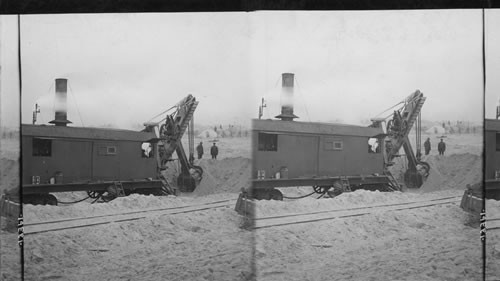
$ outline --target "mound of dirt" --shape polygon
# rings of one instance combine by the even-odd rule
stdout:
[[[459,154],[452,154],[448,156],[430,155],[426,157],[422,158],[422,160],[430,164],[431,170],[427,179],[418,191],[422,192],[428,192],[447,189],[456,189],[465,190],[467,184],[474,184],[481,181],[482,177],[482,159],[479,155],[468,153],[461,153]],[[395,159],[395,165],[390,169],[395,177],[400,183],[404,183],[403,175],[407,168],[406,159]]]
[[[202,167],[204,171],[203,178],[193,194],[198,195],[205,195],[217,193],[223,193],[227,192],[231,193],[236,192],[240,192],[242,188],[249,187],[250,181],[251,159],[240,157],[235,158],[227,158],[219,160],[203,159],[197,164]]]
[[[450,188],[449,184],[451,183],[440,172],[431,165],[431,169],[428,177],[419,190],[422,192],[429,192],[433,191],[446,189]]]
[[[19,179],[19,161],[2,157],[0,160],[1,171],[0,184],[0,193],[18,193]]]
[[[193,193],[195,195],[206,195],[215,193],[218,191],[218,187],[219,185],[215,178],[208,172],[204,171],[203,177],[202,179],[196,188]]]
[[[474,184],[482,180],[482,158],[477,155],[469,153],[462,154],[453,154],[449,156],[431,156],[422,160],[428,162],[431,166],[431,172],[426,182],[422,187],[421,190],[426,191],[431,191],[449,188],[454,189],[465,189],[467,184]]]

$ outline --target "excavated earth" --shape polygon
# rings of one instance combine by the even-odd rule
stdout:
[[[17,224],[17,217],[10,217],[0,216],[0,280],[21,280],[21,249],[18,245]],[[18,139],[0,139],[0,165],[1,169],[0,186],[0,195],[17,188],[19,184],[19,143]]]
[[[486,202],[486,213],[487,211],[486,219],[487,217],[486,226],[487,230],[486,235],[486,274],[487,280],[500,280],[500,200],[495,200],[487,199]],[[490,229],[489,226],[493,222],[497,228],[493,229]]]

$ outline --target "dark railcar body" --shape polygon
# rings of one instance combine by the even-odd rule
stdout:
[[[486,119],[484,124],[485,128],[484,138],[485,136],[485,162],[484,173],[486,198],[500,200],[500,177],[500,155],[500,120],[490,119]],[[496,171],[499,172],[497,177],[496,175]]]
[[[252,177],[257,178],[260,171],[265,171],[265,178],[273,178],[275,174],[284,168],[287,168],[288,178],[301,178],[369,175],[374,174],[384,174],[383,139],[384,131],[380,128],[365,127],[350,125],[274,120],[253,120],[252,147],[253,154]],[[369,138],[377,138],[379,145],[377,149],[369,149]]]
[[[69,183],[76,183],[106,181],[126,181],[150,178],[157,179],[157,163],[152,154],[146,155],[142,149],[142,145],[146,142],[153,142],[157,138],[153,132],[139,132],[128,130],[124,130],[97,128],[89,128],[58,126],[29,125],[22,124],[22,185],[34,184],[33,179],[37,180],[39,184],[49,183],[52,177],[58,184]],[[152,153],[156,153],[156,145],[151,143]]]

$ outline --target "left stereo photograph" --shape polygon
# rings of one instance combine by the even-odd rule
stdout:
[[[250,36],[248,16],[243,13],[213,14],[184,14],[98,14],[2,16],[2,63],[2,81],[2,141],[2,231],[13,235],[2,235],[2,273],[6,280],[17,280],[16,274],[22,274],[25,280],[57,279],[66,280],[243,280],[252,278],[252,258],[253,240],[247,217],[236,213],[235,208],[241,190],[250,187],[250,121],[252,113],[245,105],[251,103],[249,60],[247,56]],[[25,243],[18,247],[19,231]],[[20,213],[22,225],[19,229]]]

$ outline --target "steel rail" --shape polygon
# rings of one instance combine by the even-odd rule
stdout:
[[[301,220],[286,222],[277,222],[273,224],[263,225],[257,225],[252,228],[255,229],[259,229],[275,227],[280,226],[292,225],[308,223],[323,221],[337,219],[352,217],[361,216],[372,214],[369,210],[365,212],[353,213],[348,213],[344,215],[339,215],[320,218],[305,219]],[[459,200],[452,200],[453,197],[449,199],[451,201],[439,202],[433,203],[408,207],[396,208],[387,208],[381,211],[397,211],[411,209],[422,208],[439,205],[448,204],[459,203]],[[441,200],[439,199],[417,202],[420,203],[431,202]],[[392,207],[397,206],[402,204],[395,204],[391,206],[385,206],[388,207]],[[371,209],[369,208],[360,208],[358,211],[365,209]],[[408,203],[406,205],[416,204],[414,203]],[[340,210],[345,212],[346,210]],[[348,212],[352,210],[347,210]]]
[[[343,209],[335,209],[331,210],[319,211],[304,213],[293,214],[273,216],[266,217],[254,218],[254,221],[280,218],[291,217],[303,216],[307,215],[316,214],[330,213],[346,211],[350,211],[364,209],[380,208],[384,207],[404,205],[415,204],[427,202],[431,202],[435,201],[451,199],[456,198],[461,198],[461,196],[455,196],[451,197],[446,197],[429,200],[416,201],[410,202],[396,203],[390,204],[376,205],[370,206],[358,207]]]
[[[67,229],[78,228],[92,226],[106,224],[114,222],[120,222],[129,221],[147,218],[148,216],[156,214],[157,215],[173,215],[200,211],[205,210],[232,206],[231,201],[236,201],[231,199],[232,200],[224,200],[202,204],[165,208],[150,210],[145,210],[116,214],[102,215],[90,217],[84,217],[41,222],[33,223],[24,225],[25,229],[24,235],[27,235]],[[146,214],[140,214],[142,213],[148,213]]]
[[[486,219],[485,225],[486,229],[486,231],[491,230],[500,230],[500,218],[496,218],[492,219]],[[490,226],[487,225],[490,223]]]
[[[150,212],[169,210],[187,208],[199,206],[203,206],[212,204],[216,204],[225,202],[236,201],[236,199],[229,199],[227,200],[223,200],[205,203],[201,204],[191,205],[172,207],[152,209],[133,211],[121,213],[117,213],[102,215],[93,216],[85,217],[79,217],[63,219],[47,221],[36,222],[32,223],[24,223],[24,226],[30,226],[44,224],[59,223],[61,222],[72,221],[90,219],[94,218],[107,217],[117,216],[124,215],[141,213]]]

